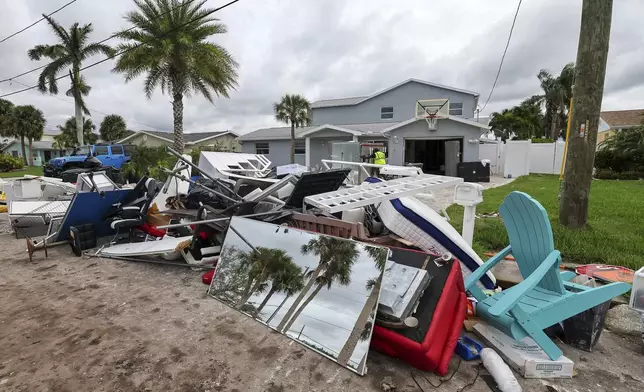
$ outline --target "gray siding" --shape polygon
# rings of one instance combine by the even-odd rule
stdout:
[[[394,165],[405,165],[404,159],[405,139],[447,139],[462,138],[463,154],[461,158],[461,162],[471,162],[479,160],[479,143],[470,143],[469,139],[479,139],[481,132],[476,128],[471,126],[448,120],[438,120],[436,131],[428,131],[426,121],[417,121],[397,129],[391,132],[388,147],[388,163]],[[398,143],[393,142],[394,136],[398,138]]]
[[[334,124],[348,124],[382,122],[404,121],[414,117],[417,100],[447,98],[452,103],[463,103],[463,118],[474,118],[476,96],[451,90],[430,86],[412,81],[357,105],[320,108],[313,108],[313,125]],[[380,119],[381,107],[394,107],[394,119]]]
[[[273,166],[277,166],[290,164],[290,149],[291,147],[290,140],[272,140],[268,141],[243,141],[241,151],[244,153],[256,154],[255,143],[267,142],[269,145],[269,154],[264,155],[271,161]],[[305,163],[305,155],[295,155],[295,162],[304,165]]]

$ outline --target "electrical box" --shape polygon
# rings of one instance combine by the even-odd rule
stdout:
[[[631,295],[629,303],[629,307],[639,312],[640,314],[644,314],[644,267],[635,273],[632,288]]]
[[[483,201],[483,197],[482,193],[484,188],[480,184],[470,183],[464,183],[456,185],[454,193],[454,202],[462,206],[475,206]]]

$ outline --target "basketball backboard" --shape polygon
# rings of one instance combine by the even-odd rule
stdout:
[[[421,100],[417,101],[416,106],[416,118],[424,118],[427,116],[435,116],[439,118],[449,117],[449,106],[450,104],[449,99],[428,99],[426,100]]]
[[[427,122],[429,130],[436,130],[437,125],[436,124],[438,119],[443,118],[448,118],[450,107],[449,99],[429,99],[425,100],[419,100],[416,104],[416,119],[425,119]]]

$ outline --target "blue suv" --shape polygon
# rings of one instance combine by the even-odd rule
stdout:
[[[111,145],[102,144],[90,145],[77,147],[70,156],[66,156],[52,159],[44,166],[44,176],[57,177],[64,171],[75,168],[83,168],[85,162],[88,157],[94,157],[100,161],[103,166],[111,167],[120,170],[124,164],[129,161],[134,149],[134,145],[129,145],[113,144]]]

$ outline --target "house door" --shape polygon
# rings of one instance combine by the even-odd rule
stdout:
[[[460,141],[445,141],[445,161],[444,165],[445,169],[445,175],[455,177],[457,176],[457,166],[460,161]]]
[[[44,159],[45,163],[48,163],[52,158],[51,151],[49,150],[45,150],[44,153]]]

